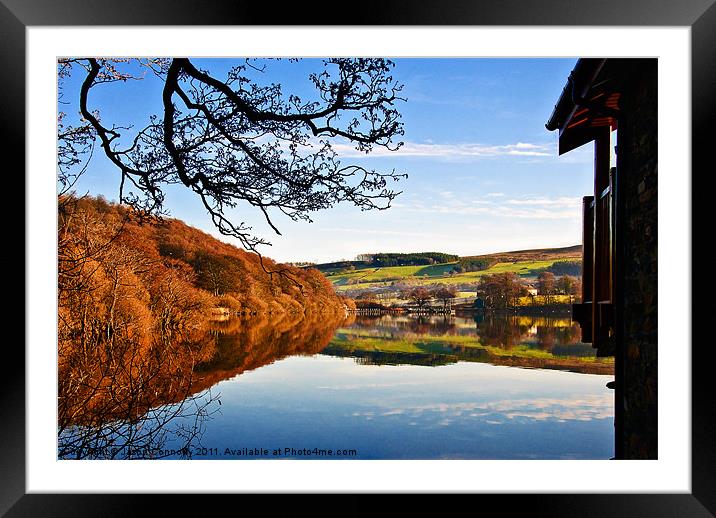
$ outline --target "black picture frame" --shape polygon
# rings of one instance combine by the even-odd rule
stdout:
[[[16,151],[25,148],[25,30],[27,26],[201,25],[414,25],[591,26],[687,26],[691,28],[692,74],[692,171],[711,169],[708,125],[714,111],[714,87],[716,80],[716,7],[713,0],[603,0],[599,1],[551,0],[494,0],[475,2],[407,0],[399,1],[361,2],[338,22],[335,10],[298,2],[278,7],[259,2],[182,0],[93,0],[0,0],[0,33],[3,39],[0,62],[4,77],[0,80],[3,155],[17,159],[14,171],[24,170],[24,156]],[[710,386],[710,347],[692,347],[692,491],[688,494],[638,494],[480,495],[480,503],[493,503],[509,515],[521,509],[533,516],[710,516],[716,513],[716,458],[714,417]],[[11,339],[5,343],[5,368],[0,395],[3,420],[0,430],[0,512],[10,516],[132,516],[139,507],[146,509],[147,495],[42,495],[25,493],[25,353]],[[190,498],[186,495],[163,495],[160,506],[178,506],[185,515],[224,501],[219,497]],[[352,495],[341,501],[341,513],[363,514],[373,512],[372,495]],[[423,498],[415,496],[401,508],[403,513],[426,508]],[[6,165],[7,187],[13,186],[12,197],[20,188],[19,176]],[[301,506],[302,498],[294,497],[286,505]],[[272,510],[282,501],[271,497]],[[335,514],[336,508],[330,504],[325,510]],[[685,182],[690,172],[683,171]],[[317,512],[313,504],[309,512]]]

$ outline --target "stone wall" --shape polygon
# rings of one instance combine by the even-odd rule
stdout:
[[[636,67],[633,60],[623,71],[624,87],[620,108],[626,115],[619,123],[617,150],[617,165],[622,199],[623,217],[621,252],[621,272],[616,274],[622,283],[623,303],[623,346],[617,358],[617,368],[622,377],[621,401],[617,401],[617,416],[622,405],[621,437],[617,436],[617,451],[620,457],[630,459],[657,459],[657,206],[657,59],[638,60]]]

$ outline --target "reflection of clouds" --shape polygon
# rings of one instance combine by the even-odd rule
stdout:
[[[394,388],[400,386],[409,386],[420,385],[415,382],[396,382],[394,383],[362,383],[338,385],[324,385],[316,387],[317,389],[324,390],[333,390],[337,391],[348,390],[362,390],[374,388]]]
[[[484,423],[492,425],[500,424],[517,419],[525,419],[535,421],[586,421],[613,418],[613,398],[611,394],[604,395],[584,396],[576,399],[546,398],[501,400],[485,402],[438,403],[408,406],[390,409],[380,413],[380,418],[399,415],[411,418],[434,419],[437,426],[446,426],[453,423],[455,419],[481,419]],[[353,416],[361,416],[371,419],[376,416],[374,412],[353,412]]]

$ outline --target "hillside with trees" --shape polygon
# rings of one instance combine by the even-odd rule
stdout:
[[[96,341],[99,335],[111,335],[121,330],[126,333],[142,333],[156,327],[169,328],[197,326],[219,308],[234,314],[328,312],[343,312],[345,303],[335,293],[330,283],[316,270],[283,265],[237,248],[174,219],[149,222],[134,218],[131,209],[109,203],[101,198],[84,198],[62,197],[59,206],[59,290],[60,338]]]

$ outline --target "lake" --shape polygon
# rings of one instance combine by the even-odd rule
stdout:
[[[126,397],[131,403],[118,402],[116,388],[104,400],[97,389],[80,404],[71,400],[60,404],[61,410],[58,457],[63,458],[320,459],[610,459],[614,452],[614,397],[605,384],[613,379],[613,360],[594,357],[592,346],[579,342],[580,330],[568,317],[550,318],[489,314],[456,316],[417,316],[390,314],[368,317],[350,315],[346,320],[318,315],[298,319],[260,316],[212,323],[207,330],[172,337],[174,356],[166,356],[152,373],[131,371],[126,387],[144,386]]]

